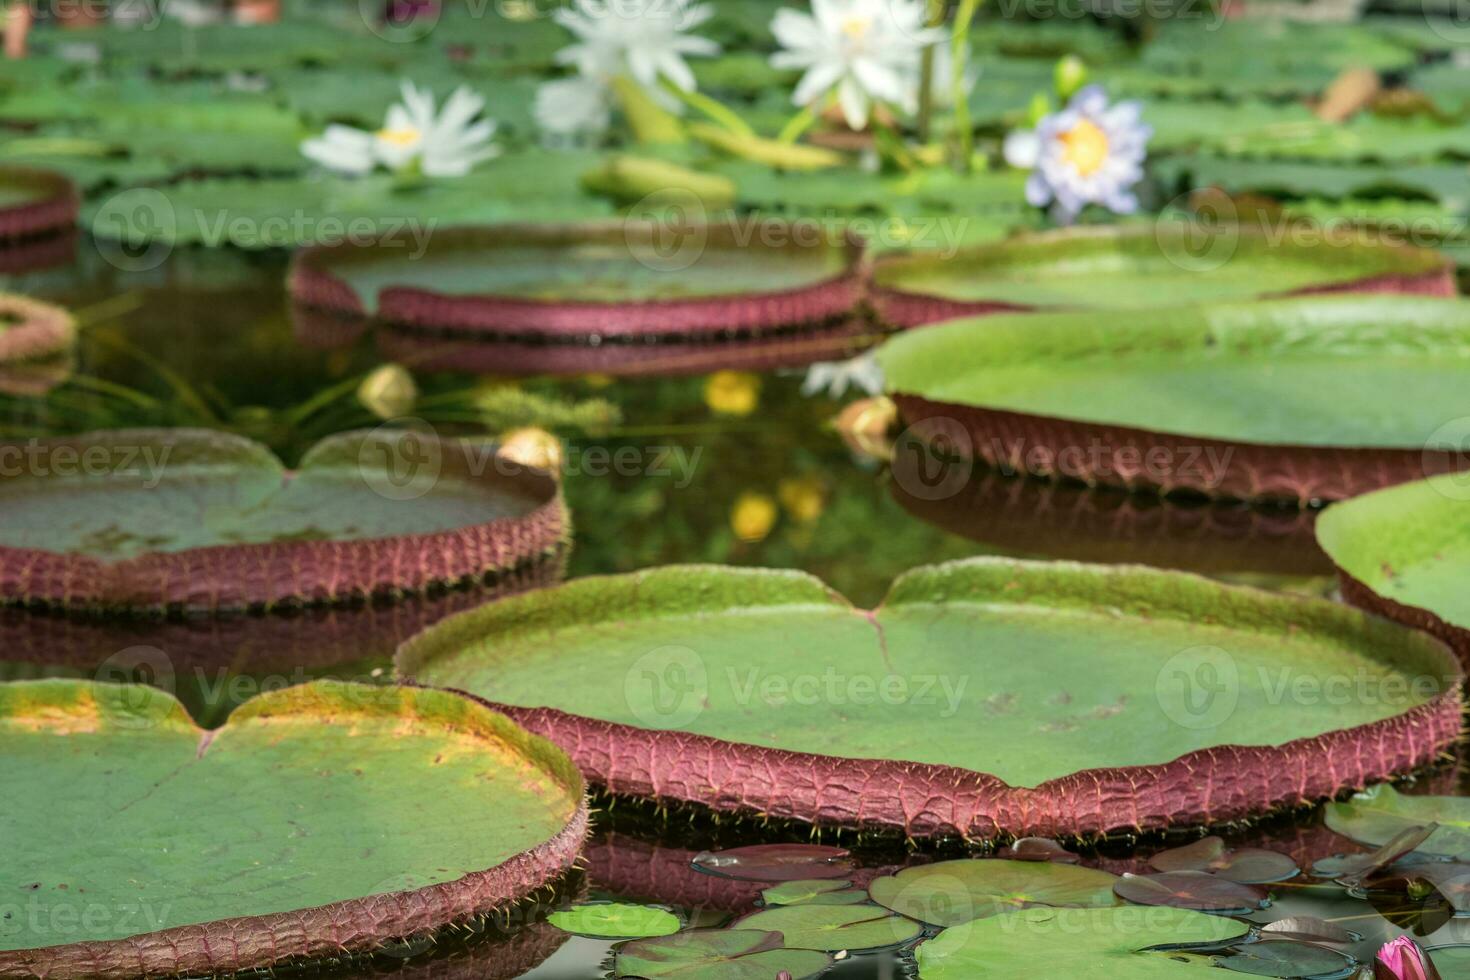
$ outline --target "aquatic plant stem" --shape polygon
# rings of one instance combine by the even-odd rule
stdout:
[[[787,144],[793,144],[815,123],[818,117],[817,104],[824,100],[818,99],[804,107],[785,124],[777,137],[777,142]]]
[[[972,21],[983,0],[961,0],[951,41],[951,84],[957,134],[959,142],[959,158],[958,165],[961,172],[966,173],[970,172],[974,138],[964,77],[970,42],[969,34]]]
[[[920,143],[928,143],[931,127],[931,120],[933,108],[934,45],[924,47],[921,57],[919,104],[917,120],[917,136]],[[946,0],[928,0],[928,27],[941,27],[945,18]]]
[[[662,88],[684,103],[735,134],[745,137],[754,138],[758,135],[749,124],[735,112],[716,100],[695,91],[685,90],[664,78],[660,83]]]

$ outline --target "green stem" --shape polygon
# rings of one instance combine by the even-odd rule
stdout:
[[[745,137],[755,138],[757,134],[753,128],[735,112],[716,100],[695,91],[687,91],[665,79],[661,79],[661,87],[684,103],[735,134]]]
[[[777,142],[785,144],[794,144],[816,121],[818,117],[817,105],[825,100],[818,98],[804,107],[785,124],[777,137]]]
[[[910,172],[916,168],[916,162],[906,147],[900,134],[886,123],[881,121],[875,112],[871,123],[876,143],[881,152],[892,160],[903,170]]]
[[[961,0],[956,17],[954,32],[951,41],[952,76],[951,81],[956,127],[959,142],[960,164],[961,172],[969,172],[973,153],[974,135],[970,118],[968,99],[965,89],[964,76],[970,44],[970,30],[973,19],[983,0]]]
[[[921,58],[919,105],[917,123],[917,137],[922,144],[929,141],[933,105],[934,55],[935,48],[932,44],[924,48]],[[928,27],[942,27],[945,17],[947,0],[928,0]]]
[[[683,127],[678,118],[656,103],[644,89],[630,78],[619,76],[612,80],[612,85],[624,115],[638,142],[645,144],[684,144],[687,140]]]

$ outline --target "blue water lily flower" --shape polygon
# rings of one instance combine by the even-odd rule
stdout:
[[[1037,207],[1051,206],[1054,219],[1061,224],[1071,224],[1087,204],[1098,204],[1120,215],[1136,212],[1139,203],[1132,189],[1141,179],[1152,127],[1141,122],[1141,102],[1125,101],[1110,105],[1105,90],[1096,84],[1080,89],[1065,108],[1042,118],[1034,131],[1016,131],[1007,138],[1004,149],[1006,160],[1014,167],[1033,170],[1025,188],[1028,202]]]

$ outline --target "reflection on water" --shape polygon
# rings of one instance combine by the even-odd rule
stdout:
[[[286,308],[284,255],[180,250],[156,268],[125,272],[83,243],[76,263],[45,269],[0,266],[0,285],[77,309],[84,328],[73,374],[49,391],[0,389],[0,439],[138,425],[193,425],[229,429],[266,443],[290,463],[326,434],[379,423],[353,396],[355,381],[391,353],[417,362],[421,399],[414,413],[446,434],[485,427],[474,396],[513,386],[550,401],[607,400],[621,417],[604,431],[562,428],[567,450],[566,492],[576,527],[571,574],[615,573],[675,561],[805,568],[864,606],[878,603],[892,578],[917,565],[985,553],[1144,563],[1281,588],[1328,593],[1331,567],[1313,544],[1310,513],[1179,503],[1016,478],[980,469],[939,499],[915,494],[899,474],[851,451],[829,425],[839,405],[799,394],[799,371],[779,368],[845,348],[848,338],[786,338],[764,349],[463,349],[425,354],[425,338],[383,338],[349,324],[305,325]],[[265,686],[327,676],[382,681],[393,646],[416,629],[485,596],[459,592],[439,599],[296,615],[116,624],[12,609],[0,611],[0,677],[58,674],[143,677],[174,689],[203,723],[216,725],[238,701]],[[774,839],[808,840],[810,830],[653,812],[625,801],[604,801],[586,856],[587,878],[570,892],[671,905],[694,921],[714,926],[753,906],[759,887],[697,873],[688,864],[699,850]],[[391,975],[411,980],[529,976],[544,980],[587,980],[605,975],[611,944],[568,937],[543,923],[546,903],[502,930],[444,936],[432,949],[310,971],[329,976]],[[1465,926],[1428,901],[1403,915],[1328,891],[1285,887],[1261,921],[1294,913],[1351,920],[1367,946],[1394,933],[1389,918],[1439,943],[1466,938]],[[1284,850],[1302,863],[1353,847],[1308,811],[1230,829],[1232,843]],[[856,851],[863,877],[963,852],[956,844],[916,851],[899,839],[842,839]],[[1100,841],[1085,861],[1114,872],[1140,869],[1143,857],[1164,842]],[[889,978],[911,974],[912,964],[890,952],[844,961],[833,977]],[[723,381],[745,399],[712,399],[706,373],[731,368],[760,373]],[[488,381],[469,372],[598,371],[576,377]],[[1453,769],[1420,784],[1445,793],[1461,788]],[[613,379],[636,353],[644,377]]]

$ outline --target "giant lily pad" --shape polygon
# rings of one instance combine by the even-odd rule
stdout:
[[[975,456],[999,466],[1132,488],[1191,491],[1224,498],[1302,501],[1337,499],[1461,467],[1457,419],[1464,414],[1463,392],[1470,379],[1470,300],[1367,296],[1303,298],[1248,304],[1141,310],[1112,314],[1042,314],[961,320],[899,336],[887,342],[877,355],[906,420],[929,439],[947,439],[958,457]]]
[[[403,645],[396,660],[402,677],[491,697],[522,724],[567,745],[586,774],[615,792],[835,825],[900,827],[913,835],[1066,834],[1230,819],[1270,807],[1320,798],[1368,778],[1425,763],[1459,734],[1460,667],[1434,639],[1334,604],[1225,586],[1187,575],[1145,569],[978,559],[912,571],[897,581],[879,610],[858,610],[810,576],[792,572],[692,566],[581,580],[453,616]],[[1341,676],[1358,677],[1395,697],[1302,697]],[[1409,683],[1434,677],[1432,694]],[[1296,688],[1279,687],[1283,670]]]
[[[433,337],[467,333],[477,338],[578,346],[737,339],[828,327],[852,317],[860,294],[859,245],[852,239],[836,239],[816,225],[736,222],[685,225],[630,221],[616,224],[470,227],[435,232],[415,255],[407,241],[317,247],[298,253],[289,281],[294,301],[309,308],[345,316],[372,316],[395,327]]]
[[[447,692],[322,682],[262,696],[240,709],[222,729],[206,733],[193,725],[176,700],[151,688],[69,681],[36,681],[0,685],[0,775],[10,788],[4,819],[10,848],[0,886],[31,912],[0,921],[0,975],[165,975],[221,973],[370,949],[389,940],[415,936],[514,902],[571,868],[589,819],[580,776],[563,753],[478,704]]]
[[[79,202],[75,187],[63,176],[48,171],[19,168],[0,168],[0,247],[7,247],[21,240],[62,233],[76,224]]]
[[[975,977],[1056,976],[1137,980],[1180,977],[1214,965],[1211,956],[1154,947],[1215,944],[1247,934],[1245,924],[1190,910],[1136,907],[1106,908],[1030,908],[957,926],[918,946],[916,956],[923,980],[968,980]]]
[[[1343,597],[1357,606],[1426,630],[1447,641],[1464,660],[1470,660],[1470,603],[1464,583],[1470,560],[1470,477],[1447,474],[1377,492],[1333,506],[1319,519],[1317,534],[1320,545],[1338,567]]]
[[[1254,225],[1210,224],[1164,221],[1136,226],[1074,229],[1024,236],[956,253],[920,252],[878,259],[873,272],[875,306],[887,321],[908,327],[971,315],[1017,310],[1111,309],[1335,291],[1413,293],[1446,296],[1455,294],[1453,264],[1433,251],[1361,239],[1352,233],[1315,232],[1309,242],[1285,231],[1277,241]]]
[[[566,517],[558,483],[549,475],[507,463],[492,446],[403,431],[382,430],[332,437],[310,450],[295,473],[288,473],[265,448],[241,438],[196,430],[133,430],[58,439],[11,448],[25,461],[0,473],[0,498],[7,517],[0,529],[0,600],[56,607],[119,610],[231,610],[346,603],[492,581],[532,562],[553,560],[565,541]]]

